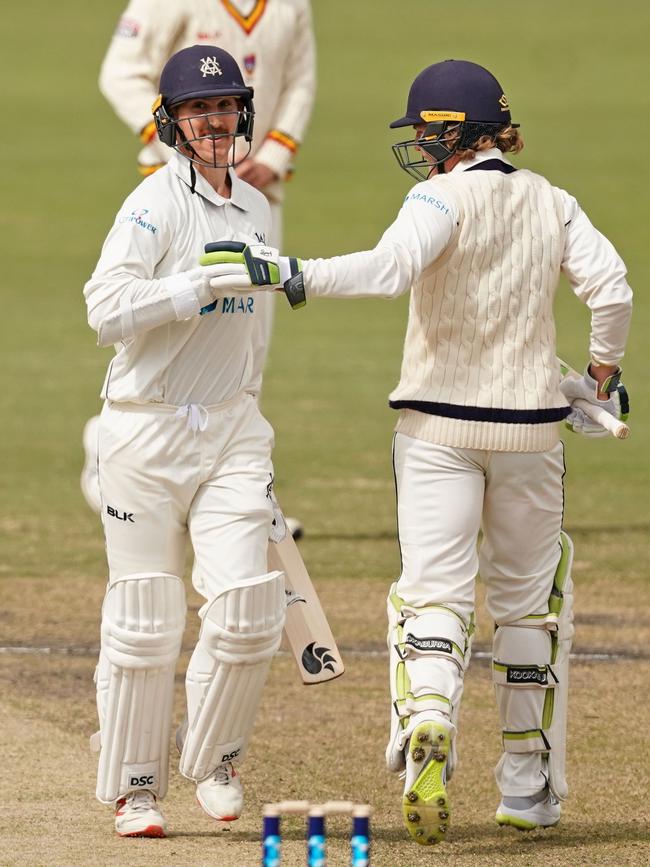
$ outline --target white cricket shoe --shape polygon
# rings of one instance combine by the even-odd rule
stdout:
[[[101,511],[101,498],[99,484],[98,461],[98,448],[99,416],[94,416],[87,421],[84,428],[82,438],[84,453],[84,463],[80,479],[81,491],[89,507],[98,515]]]
[[[405,784],[402,802],[402,812],[407,830],[416,842],[423,845],[432,845],[442,840],[448,829],[450,809],[446,786],[446,764],[451,748],[451,740],[454,729],[451,723],[440,717],[425,720],[416,725],[411,733],[406,753]]]
[[[161,838],[165,837],[167,828],[165,820],[157,805],[155,796],[148,790],[141,790],[128,793],[124,798],[116,801],[115,827],[118,834],[123,837],[140,837]]]
[[[196,793],[199,804],[208,815],[217,820],[226,822],[235,820],[240,817],[243,807],[243,791],[240,777],[231,762],[227,762],[219,765],[210,776],[197,784]]]
[[[504,796],[497,810],[495,818],[497,823],[502,826],[508,825],[523,831],[533,830],[539,827],[552,827],[559,822],[561,814],[561,805],[547,787],[535,795],[528,797],[512,797]]]

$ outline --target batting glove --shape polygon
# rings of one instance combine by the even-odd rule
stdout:
[[[601,409],[605,409],[618,420],[626,421],[629,414],[629,398],[625,387],[621,381],[622,372],[620,368],[601,385],[590,374],[589,364],[582,377],[565,376],[560,383],[560,387],[565,397],[571,405],[575,399],[586,400]],[[586,415],[581,409],[571,406],[571,411],[565,420],[565,426],[572,431],[588,437],[601,437],[608,436],[609,432]],[[600,400],[597,396],[600,391],[608,394],[608,400]]]
[[[213,264],[198,267],[163,278],[166,289],[173,302],[178,319],[184,319],[196,313],[196,305],[197,299],[202,313],[206,306],[212,305],[217,297],[222,297],[229,292],[250,290],[250,283],[245,266],[238,265]]]
[[[250,287],[261,286],[276,288],[283,288],[291,306],[295,309],[304,305],[306,301],[302,271],[302,261],[294,257],[281,256],[277,249],[262,244],[246,245],[240,242],[216,242],[205,245],[205,253],[200,259],[201,264],[208,266],[218,263],[228,263],[235,267],[243,264],[250,280]]]

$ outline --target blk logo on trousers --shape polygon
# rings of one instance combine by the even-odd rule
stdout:
[[[107,505],[107,514],[112,517],[124,522],[128,521],[135,524],[134,513],[128,513],[125,511],[120,511],[116,509],[109,505]]]

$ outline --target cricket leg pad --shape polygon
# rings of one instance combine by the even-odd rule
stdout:
[[[498,626],[493,639],[493,677],[501,725],[504,751],[495,771],[500,791],[507,797],[534,797],[547,787],[558,802],[565,799],[568,793],[565,775],[569,658],[573,633],[573,590],[570,572],[573,547],[568,535],[561,533],[561,554],[546,612],[530,614],[515,622]]]
[[[388,621],[388,637],[391,703],[391,729],[386,752],[386,760],[389,771],[400,772],[404,770],[406,761],[405,749],[414,724],[433,715],[441,715],[453,723],[457,719],[462,695],[464,673],[469,660],[473,630],[473,616],[468,622],[451,608],[439,605],[417,608],[407,606],[397,594],[394,584],[387,601]],[[453,744],[447,765],[447,779],[451,777],[455,763],[455,748]]]
[[[180,772],[188,778],[200,782],[210,776],[219,765],[230,762],[241,763],[253,728],[255,717],[271,661],[280,645],[286,610],[284,573],[276,571],[246,580],[219,595],[209,603],[204,613],[199,639],[187,670],[186,685],[188,712],[188,725],[180,760]]]
[[[139,573],[125,576],[111,583],[105,597],[102,613],[100,661],[96,671],[97,701],[100,724],[100,749],[96,796],[102,803],[111,804],[132,792],[146,789],[159,798],[163,798],[167,791],[169,742],[172,717],[175,667],[180,651],[185,622],[186,607],[184,586],[180,578],[166,573]]]

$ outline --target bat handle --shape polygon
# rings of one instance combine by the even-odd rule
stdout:
[[[604,408],[600,408],[587,400],[577,399],[572,402],[576,407],[583,411],[590,419],[603,427],[611,433],[616,439],[627,439],[630,434],[630,428],[624,422],[617,419]]]

